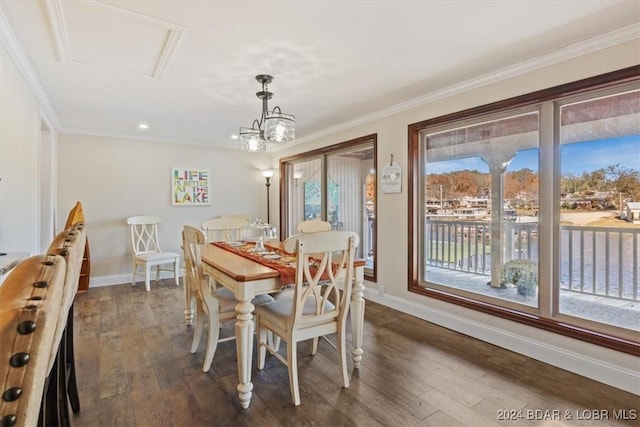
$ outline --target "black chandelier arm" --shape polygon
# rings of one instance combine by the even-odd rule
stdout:
[[[254,119],[254,120],[251,126],[251,129],[256,129],[261,130],[262,120]],[[257,128],[256,126],[257,124]]]
[[[262,109],[260,121],[260,129],[262,129],[262,123],[263,125],[265,119],[268,112],[268,101],[270,97],[271,96],[262,98]]]

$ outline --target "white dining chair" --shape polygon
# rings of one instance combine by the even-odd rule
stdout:
[[[342,231],[328,231],[294,235],[285,242],[285,251],[297,253],[294,295],[292,299],[279,300],[255,308],[256,325],[259,340],[258,357],[258,369],[264,368],[267,351],[288,367],[290,390],[294,405],[299,406],[300,400],[297,366],[297,343],[304,340],[313,339],[311,355],[315,355],[318,347],[318,337],[336,333],[336,345],[339,355],[340,370],[344,387],[349,387],[345,333],[353,280],[354,259],[359,240],[357,233]],[[286,342],[287,347],[286,359],[270,344],[269,331]],[[342,284],[342,293],[337,287]],[[315,258],[322,253],[322,258]]]
[[[179,283],[180,254],[172,252],[165,252],[161,250],[158,239],[157,225],[162,221],[159,218],[151,216],[135,216],[127,219],[127,223],[130,227],[130,234],[133,253],[133,268],[132,287],[136,282],[136,276],[140,275],[144,276],[146,291],[150,291],[150,279],[152,267],[156,267],[156,281],[160,280],[160,271],[173,271],[176,287]],[[162,268],[162,265],[173,264],[172,269]],[[143,272],[138,272],[139,265],[143,268]]]
[[[251,215],[245,214],[224,214],[216,217],[214,218],[238,218],[244,220],[248,223],[252,222],[251,221]]]
[[[224,217],[208,219],[201,224],[202,228],[205,232],[207,242],[226,241],[237,241],[242,240],[242,233],[245,226],[249,225],[249,220],[242,216],[231,216],[229,217]]]
[[[326,231],[330,231],[332,228],[331,223],[318,219],[310,220],[303,221],[298,223],[297,228],[297,233],[308,233]]]
[[[185,264],[187,272],[187,281],[191,289],[196,302],[195,322],[194,335],[190,351],[192,354],[196,352],[202,337],[206,320],[208,320],[208,332],[207,347],[202,372],[208,372],[210,368],[219,342],[235,339],[235,335],[223,338],[219,337],[221,322],[237,319],[235,308],[238,302],[231,291],[223,287],[212,289],[205,276],[202,265],[200,248],[205,239],[204,233],[197,228],[185,225],[183,229],[183,245],[185,249]],[[251,302],[256,306],[274,301],[270,295],[258,295]]]
[[[194,334],[190,350],[192,354],[196,352],[202,337],[206,319],[209,326],[206,352],[202,371],[209,372],[217,347],[218,342],[233,340],[235,335],[221,339],[219,337],[221,322],[235,319],[236,315],[235,310],[236,300],[233,294],[225,288],[216,289],[212,291],[203,273],[200,257],[200,245],[204,243],[205,237],[202,231],[194,227],[183,226],[183,246],[185,254],[186,278],[196,304]]]

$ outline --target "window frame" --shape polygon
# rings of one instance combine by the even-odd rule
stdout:
[[[527,325],[630,354],[640,355],[640,342],[632,339],[586,326],[582,322],[558,317],[553,294],[557,286],[540,286],[539,313],[532,313],[452,293],[445,290],[426,287],[421,284],[419,255],[422,251],[421,224],[424,209],[420,209],[422,197],[422,178],[420,134],[423,130],[440,126],[453,122],[462,122],[540,104],[540,121],[553,120],[555,101],[622,85],[626,83],[640,83],[640,65],[627,68],[507,99],[422,121],[408,125],[408,253],[408,291]],[[558,134],[558,127],[551,130],[547,127],[544,132],[540,129],[540,168],[541,172],[540,188],[554,188],[547,197],[553,197],[553,203],[545,203],[545,211],[542,205],[540,214],[545,220],[540,222],[540,236],[546,236],[548,243],[558,247],[557,235],[559,216],[556,180],[559,175],[559,145],[554,143]],[[553,283],[555,259],[555,250],[547,254],[545,259],[540,258],[541,266],[539,280]],[[543,164],[551,168],[551,174],[542,171]]]

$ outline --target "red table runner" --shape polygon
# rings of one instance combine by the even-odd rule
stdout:
[[[296,255],[287,252],[278,247],[273,246],[265,243],[264,246],[270,253],[281,256],[279,259],[272,259],[264,258],[262,255],[248,251],[255,248],[255,243],[245,242],[240,246],[234,245],[230,245],[224,242],[212,242],[212,244],[241,256],[252,260],[260,264],[273,269],[279,272],[282,286],[283,289],[292,287],[295,283],[295,271]]]

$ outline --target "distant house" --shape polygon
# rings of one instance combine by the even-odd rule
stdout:
[[[625,219],[629,222],[636,224],[640,224],[640,202],[627,202],[625,212]]]

